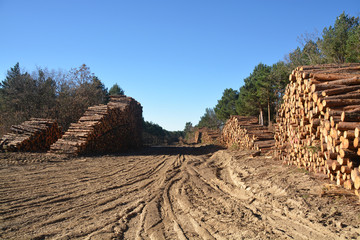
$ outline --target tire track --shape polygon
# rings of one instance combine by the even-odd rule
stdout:
[[[0,238],[7,239],[179,239],[312,239],[333,239],[341,236],[352,237],[360,232],[355,217],[352,225],[347,223],[347,231],[343,232],[340,226],[325,226],[320,218],[326,211],[316,210],[296,193],[302,190],[289,188],[302,179],[310,186],[313,182],[300,173],[294,173],[292,182],[288,179],[291,175],[286,173],[280,166],[269,168],[274,162],[267,158],[250,158],[249,152],[241,152],[233,153],[208,147],[199,147],[177,148],[154,148],[135,155],[103,156],[70,159],[67,161],[34,163],[20,166],[0,167],[0,218]],[[329,215],[328,221],[343,221],[339,215]]]

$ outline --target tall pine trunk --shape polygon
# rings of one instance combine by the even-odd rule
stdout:
[[[263,111],[261,107],[260,108],[259,122],[259,125],[264,125],[263,118]]]
[[[271,123],[271,114],[270,105],[270,101],[268,98],[268,126],[269,126],[273,125]]]

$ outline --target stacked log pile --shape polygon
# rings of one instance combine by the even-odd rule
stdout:
[[[262,152],[266,152],[270,150],[274,147],[275,143],[274,137],[274,133],[264,126],[258,124],[258,120],[257,117],[237,116],[232,116],[227,121],[222,131],[222,142],[227,148],[231,148],[235,147],[240,149],[255,150],[261,150]]]
[[[219,145],[221,136],[221,134],[220,130],[215,130],[204,127],[205,128],[199,128],[195,133],[195,140],[194,138],[195,143],[212,144]]]
[[[96,153],[120,152],[132,148],[139,148],[142,144],[142,106],[132,98],[124,96],[111,96],[110,102],[106,105],[100,105],[89,107],[83,116],[81,117],[77,123],[71,124],[68,130],[63,136],[63,137],[51,146],[50,152],[55,153],[72,155],[76,155]]]
[[[10,151],[15,152],[19,151],[26,152],[40,152],[49,150],[51,144],[57,141],[57,139],[61,137],[62,132],[57,123],[53,120],[49,119],[36,118],[32,118],[28,121],[26,121],[20,125],[15,125],[11,126],[11,132],[3,136],[0,140],[0,151]]]
[[[199,144],[197,143],[201,143],[202,135],[202,133],[200,129],[199,129],[195,132],[194,137],[194,143]]]
[[[209,144],[213,144],[218,145],[220,142],[221,134],[220,130],[215,130],[207,129],[207,131],[204,131],[202,134],[202,143]]]
[[[278,158],[289,165],[294,165],[316,172],[323,172],[332,180],[348,189],[354,189],[359,195],[360,183],[360,173],[359,169],[360,159],[360,144],[359,140],[360,134],[360,64],[353,64],[333,65],[327,65],[305,66],[296,68],[289,77],[290,81],[287,87],[283,98],[284,102],[279,110],[275,137]]]

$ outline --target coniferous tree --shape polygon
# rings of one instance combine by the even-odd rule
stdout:
[[[109,95],[124,95],[125,93],[123,89],[116,83],[110,88],[109,93]]]
[[[231,88],[224,90],[222,98],[218,100],[218,104],[215,106],[214,110],[218,119],[225,121],[230,118],[231,115],[236,115],[236,109],[235,105],[238,98],[238,91],[234,90]]]
[[[346,43],[346,61],[349,62],[360,62],[360,25],[357,25],[359,26],[353,28],[349,33],[349,36]]]
[[[46,69],[39,69],[31,75],[27,73],[22,73],[20,69],[19,62],[14,67],[9,70],[7,76],[0,84],[0,108],[1,112],[0,125],[0,134],[7,132],[10,126],[14,124],[18,124],[32,117],[52,118],[57,120],[60,125],[66,130],[70,124],[78,120],[89,106],[95,105],[107,102],[108,95],[107,90],[102,82],[92,73],[88,67],[84,64],[78,68],[71,69],[65,77],[60,73],[50,72]]]
[[[215,109],[210,108],[206,108],[205,113],[201,118],[197,126],[198,127],[200,128],[205,127],[212,129],[219,129],[220,127],[223,123],[222,121],[218,119],[214,110]]]
[[[270,122],[271,109],[270,108],[274,99],[274,94],[275,84],[272,78],[270,78],[271,67],[260,63],[254,69],[250,76],[244,80],[245,83],[243,87],[240,88],[239,97],[236,103],[236,109],[239,115],[259,115],[259,124],[264,124],[263,117],[264,109],[267,109],[268,115],[268,121]]]
[[[350,41],[349,38],[356,30],[359,26],[359,18],[351,17],[343,13],[336,19],[334,26],[331,26],[323,30],[322,38],[318,40],[319,47],[326,60],[326,62],[331,63],[344,63],[347,59],[347,55],[351,59],[349,49],[347,53],[347,45]]]

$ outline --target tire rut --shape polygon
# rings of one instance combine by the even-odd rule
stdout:
[[[299,187],[294,190],[289,186],[297,186],[287,178],[293,174],[293,179],[301,179],[311,187],[314,183],[300,173],[284,173],[288,169],[281,169],[281,165],[271,168],[272,160],[266,157],[250,158],[250,152],[231,152],[207,147],[175,148],[157,148],[133,156],[125,155],[76,158],[60,162],[46,162],[0,168],[0,204],[1,227],[0,238],[10,239],[182,239],[334,239],[344,235],[344,240],[360,232],[356,220],[343,233],[341,227],[325,226],[320,217],[324,212],[311,205],[295,191],[304,191]],[[343,221],[336,215],[328,215],[328,221]]]

